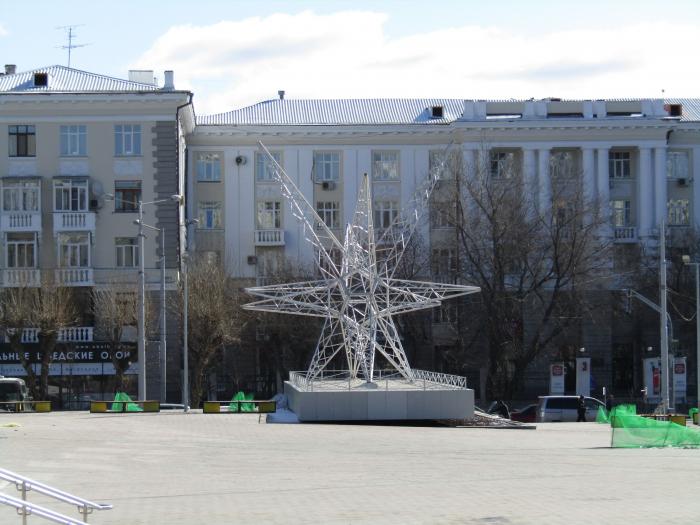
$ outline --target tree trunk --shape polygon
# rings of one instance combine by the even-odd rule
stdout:
[[[51,355],[55,347],[57,336],[56,332],[51,332],[50,335],[41,335],[43,331],[39,333],[39,338],[41,357],[40,397],[42,401],[48,399],[48,385],[49,369],[51,362]]]
[[[23,329],[16,329],[14,333],[10,336],[10,346],[13,352],[18,354],[20,361],[26,373],[26,384],[34,399],[38,399],[39,393],[37,386],[36,375],[31,360],[27,360],[24,355],[25,351],[21,341],[22,337]]]

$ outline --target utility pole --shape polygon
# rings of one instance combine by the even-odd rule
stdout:
[[[660,306],[661,310],[660,321],[660,329],[662,385],[661,393],[662,399],[662,409],[663,413],[668,413],[670,408],[669,367],[668,334],[667,307],[667,281],[666,283],[667,270],[665,256],[665,223],[662,219],[660,226],[660,238],[659,249],[660,261]]]

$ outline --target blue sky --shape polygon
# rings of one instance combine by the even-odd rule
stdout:
[[[124,78],[130,68],[154,69],[161,81],[163,69],[175,69],[176,87],[194,90],[197,113],[210,113],[224,111],[274,97],[283,88],[291,98],[396,97],[517,98],[556,96],[583,98],[660,96],[663,89],[668,96],[699,96],[700,76],[696,55],[700,45],[700,1],[499,1],[486,2],[445,0],[329,1],[173,0],[166,2],[121,0],[117,2],[35,0],[29,3],[0,0],[0,55],[5,63],[16,63],[20,71],[53,64],[66,64],[66,34],[56,27],[78,23],[76,44],[90,44],[73,51],[72,67]]]

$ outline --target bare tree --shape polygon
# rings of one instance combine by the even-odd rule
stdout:
[[[199,406],[203,396],[206,374],[219,352],[223,352],[226,346],[240,341],[240,334],[246,319],[241,306],[245,301],[244,293],[227,273],[222,264],[202,257],[193,259],[188,263],[187,274],[189,288],[188,299],[188,345],[191,399],[192,406]],[[181,311],[184,289],[180,289],[178,311]]]
[[[31,316],[35,296],[38,292],[36,288],[19,287],[15,288],[5,288],[0,293],[0,323],[8,339],[12,351],[17,354],[26,373],[26,383],[33,397],[38,398],[39,392],[37,387],[36,374],[31,361],[25,357],[25,350],[22,340],[25,329],[31,327]]]
[[[600,234],[605,218],[597,201],[587,194],[582,183],[582,174],[571,165],[562,170],[561,158],[551,165],[551,198],[538,202],[533,185],[525,179],[514,158],[502,156],[488,162],[477,162],[475,166],[466,166],[458,155],[449,158],[449,168],[431,204],[441,221],[454,229],[454,237],[447,242],[456,248],[454,273],[465,282],[482,287],[461,330],[471,331],[472,337],[460,336],[463,345],[481,339],[488,350],[488,366],[487,391],[492,396],[509,398],[521,387],[527,367],[556,341],[564,331],[586,313],[586,292],[606,273],[607,243]],[[465,352],[474,350],[464,347]]]
[[[44,283],[32,296],[30,318],[29,316],[30,325],[38,329],[39,349],[41,365],[39,395],[40,399],[46,399],[48,394],[48,383],[49,369],[60,330],[75,324],[79,318],[75,294],[73,288],[60,286],[50,283]]]
[[[131,359],[121,351],[124,338],[124,327],[136,327],[138,312],[138,290],[134,284],[114,280],[104,285],[92,289],[92,307],[95,318],[95,327],[97,338],[109,344],[109,355],[115,370],[115,392],[124,390],[125,380],[125,373],[131,363]],[[147,294],[144,299],[146,303],[145,309],[147,313],[145,320],[145,328],[147,332],[152,324],[153,311],[149,302],[149,298]]]

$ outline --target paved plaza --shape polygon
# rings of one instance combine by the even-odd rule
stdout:
[[[590,524],[697,523],[700,512],[700,450],[666,449],[610,449],[610,428],[593,423],[542,423],[534,430],[347,425],[283,425],[258,423],[258,415],[182,413],[138,414],[89,414],[82,411],[44,414],[0,414],[0,466],[95,501],[114,504],[114,509],[89,516],[93,524],[348,524],[352,523],[439,524]],[[12,508],[0,506],[0,524],[22,523]],[[49,507],[78,518],[76,509],[54,501]],[[19,495],[13,486],[0,481],[0,493]],[[42,504],[47,500],[33,493],[28,500]],[[49,523],[32,517],[28,523]]]

